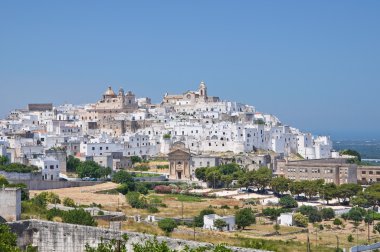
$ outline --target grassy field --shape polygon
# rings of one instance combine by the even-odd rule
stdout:
[[[231,245],[252,247],[275,251],[293,251],[297,252],[306,251],[307,232],[302,232],[302,228],[280,226],[279,235],[274,235],[273,222],[263,217],[257,217],[257,224],[251,226],[242,231],[226,232],[208,231],[196,228],[196,240],[214,243],[226,243]],[[244,202],[239,200],[227,198],[206,198],[177,194],[157,194],[151,191],[149,195],[145,196],[147,200],[156,199],[160,200],[167,207],[159,207],[159,212],[153,215],[163,217],[188,218],[192,218],[200,213],[201,210],[209,208],[213,209],[218,215],[231,215],[244,206]],[[123,196],[116,194],[114,190],[117,185],[113,183],[105,183],[94,186],[51,190],[59,195],[62,200],[65,197],[73,198],[76,203],[85,204],[89,204],[94,203],[102,205],[104,209],[113,211],[118,210],[123,211],[127,216],[140,215],[144,218],[150,214],[147,210],[135,209],[130,207]],[[335,251],[338,236],[340,248],[348,248],[360,244],[367,244],[367,227],[363,222],[358,228],[357,233],[352,223],[348,221],[343,221],[343,227],[338,228],[333,225],[332,221],[322,221],[323,229],[316,232],[316,228],[309,224],[309,239],[311,243],[312,251]],[[156,224],[148,223],[136,223],[131,220],[123,222],[123,229],[132,231],[143,232],[159,235],[163,235],[163,232],[158,228]],[[194,239],[194,232],[192,228],[181,226],[171,235],[176,238]],[[371,242],[380,241],[380,235],[372,233],[372,225],[370,229]],[[40,217],[38,216],[33,216],[33,205],[28,205],[28,212],[22,216],[27,217]],[[259,213],[263,210],[264,206],[251,206]],[[110,223],[103,221],[99,221],[100,226],[108,227]],[[351,234],[355,240],[352,242],[348,242],[347,237]],[[32,195],[41,191],[31,191]]]

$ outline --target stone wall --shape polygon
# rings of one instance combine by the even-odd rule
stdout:
[[[69,224],[35,220],[29,220],[27,221],[22,221],[9,223],[10,226],[13,232],[17,233],[18,237],[18,245],[23,248],[28,245],[31,244],[38,247],[38,252],[48,252],[52,251],[59,252],[80,252],[84,251],[85,245],[89,244],[93,246],[97,245],[102,239],[104,240],[117,239],[122,240],[122,235],[125,234],[129,237],[127,244],[127,251],[132,251],[132,244],[137,243],[141,243],[154,238],[154,236],[141,233],[116,231],[115,230],[92,227]],[[192,248],[203,246],[212,247],[212,244],[171,238],[158,236],[157,241],[166,241],[169,247],[173,249],[181,250],[188,246]],[[264,252],[263,250],[249,249],[244,248],[230,247],[234,252],[246,252],[250,251],[254,252]]]
[[[0,171],[0,175],[2,175],[8,179],[6,180],[18,180],[22,181],[27,180],[32,180],[41,181],[42,179],[42,174],[41,172],[31,173],[24,173],[10,172]]]
[[[73,187],[90,186],[98,184],[104,182],[98,181],[55,181],[43,180],[39,181],[31,180],[30,181],[24,180],[9,180],[9,182],[14,183],[22,183],[26,185],[29,190],[46,190],[53,189],[66,188]]]

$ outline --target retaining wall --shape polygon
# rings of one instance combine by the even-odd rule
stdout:
[[[84,251],[86,243],[94,246],[100,243],[101,239],[106,240],[115,239],[122,240],[122,235],[126,234],[129,238],[126,246],[128,251],[133,251],[131,246],[135,243],[142,243],[150,239],[154,239],[154,236],[146,234],[133,232],[126,232],[100,228],[77,225],[63,223],[34,220],[28,220],[26,221],[21,221],[8,223],[13,231],[18,234],[18,245],[22,248],[30,244],[37,246],[39,252],[48,252],[52,251],[59,252],[80,252]],[[213,244],[171,238],[158,236],[157,240],[161,242],[165,240],[171,249],[181,250],[186,246],[193,248],[202,246],[213,247]],[[250,249],[234,247],[229,247],[235,252],[266,252],[262,250]]]

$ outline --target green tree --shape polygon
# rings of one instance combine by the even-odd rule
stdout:
[[[255,175],[256,171],[254,170],[250,171],[247,171],[241,174],[238,179],[238,184],[242,187],[244,187],[248,189],[249,186],[253,186],[254,185]]]
[[[90,226],[97,226],[97,223],[91,215],[90,213],[81,208],[77,209],[70,210],[64,213],[62,217],[63,222],[67,223],[83,225]]]
[[[287,212],[292,209],[280,208],[273,208],[269,207],[262,210],[262,214],[267,217],[269,217],[270,220],[275,220],[281,215],[279,214]]]
[[[363,193],[358,195],[359,197],[361,196],[365,198],[367,201],[369,206],[370,205],[378,205],[380,201],[380,183],[375,183],[366,188],[364,192]]]
[[[256,222],[255,216],[253,211],[249,208],[243,208],[245,209],[238,210],[235,214],[235,221],[238,228],[242,228],[244,231],[245,227],[246,227],[252,224],[255,224]]]
[[[195,176],[198,180],[205,181],[206,177],[206,172],[207,168],[205,167],[199,167],[201,168],[197,168],[195,171]]]
[[[81,162],[79,166],[77,167],[76,171],[80,178],[88,177],[93,178],[99,178],[109,176],[107,175],[111,174],[111,169],[100,166],[100,165],[93,161],[84,161],[86,162]]]
[[[320,195],[324,198],[322,199],[326,200],[327,204],[329,204],[329,201],[335,198],[336,198],[337,192],[337,186],[333,183],[326,183],[328,184],[324,184],[321,188]]]
[[[357,223],[361,222],[363,220],[364,216],[366,213],[364,209],[359,207],[352,207],[348,213],[348,218],[353,221]]]
[[[22,252],[20,251],[22,250],[18,249],[16,241],[17,241],[17,237],[16,234],[12,233],[8,225],[4,224],[0,224],[0,251],[9,252]]]
[[[353,206],[366,207],[370,206],[369,201],[363,196],[364,195],[359,193],[358,195],[350,198],[350,204]]]
[[[296,182],[291,182],[289,185],[289,189],[292,195],[298,195],[298,196],[302,193],[304,192],[304,186],[302,182],[300,181],[294,181]]]
[[[313,223],[318,222],[319,222],[323,219],[322,218],[321,214],[316,207],[309,206],[303,205],[297,211],[304,215],[308,217],[309,222]]]
[[[317,180],[311,180],[313,181],[305,180],[301,181],[305,195],[310,199],[318,194],[318,192],[322,191],[322,189],[324,181],[323,179],[319,179]]]
[[[134,182],[133,176],[130,173],[122,170],[117,172],[112,175],[112,182],[121,184],[126,183]]]
[[[295,225],[299,227],[307,227],[308,225],[308,217],[307,217],[304,215],[300,213],[295,213],[293,216],[293,220]]]
[[[225,187],[226,186],[228,188],[229,188],[233,180],[233,176],[231,175],[222,175],[221,179]]]
[[[287,195],[285,196],[281,198],[280,197],[279,203],[282,207],[287,208],[294,208],[298,207],[298,204],[296,200],[291,196],[289,195]]]
[[[63,200],[63,205],[69,207],[76,207],[76,205],[73,199],[68,197],[65,197]]]
[[[348,155],[356,157],[348,161],[351,162],[360,162],[361,160],[361,156],[359,152],[355,150],[347,149],[340,151],[340,154],[343,155]]]
[[[219,231],[223,231],[223,228],[227,226],[228,224],[222,219],[217,219],[214,221],[214,225],[216,229],[217,228]]]
[[[9,160],[7,156],[0,156],[0,165],[4,165],[8,164]]]
[[[158,227],[165,232],[166,235],[169,236],[177,226],[177,224],[174,219],[168,218],[166,218],[159,221],[158,222]]]
[[[208,184],[212,185],[213,188],[215,188],[221,183],[221,179],[222,173],[215,167],[217,169],[207,170],[206,173],[206,180]]]
[[[80,165],[81,161],[79,159],[74,157],[75,156],[69,155],[69,158],[68,156],[66,164],[67,168],[67,171],[71,172],[75,172],[78,166]]]
[[[322,218],[325,220],[329,220],[335,217],[335,213],[333,209],[331,208],[323,208],[321,211]]]
[[[137,156],[132,156],[131,159],[132,164],[139,163],[141,163],[143,160],[142,161],[141,157]]]
[[[253,181],[254,185],[258,188],[259,191],[264,191],[265,188],[269,186],[272,180],[272,170],[266,167],[261,167],[254,173],[253,177]]]
[[[271,187],[274,192],[281,195],[285,192],[289,191],[289,187],[292,181],[284,177],[280,176],[281,177],[276,177],[272,179],[271,183]]]
[[[362,190],[361,186],[357,184],[349,183],[345,183],[347,184],[343,184],[337,187],[337,196],[338,198],[343,200],[343,202],[347,202],[350,198],[354,196],[359,192]]]

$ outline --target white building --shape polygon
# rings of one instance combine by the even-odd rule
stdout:
[[[286,226],[293,226],[294,224],[293,217],[293,213],[281,213],[279,217],[277,218],[277,222],[279,225]]]
[[[213,230],[217,230],[217,229],[214,225],[215,220],[220,219],[226,222],[227,225],[223,228],[223,231],[231,231],[235,230],[236,226],[235,220],[235,216],[225,216],[223,217],[216,214],[212,214],[208,215],[205,215],[204,218],[204,224],[203,228],[206,229]]]

